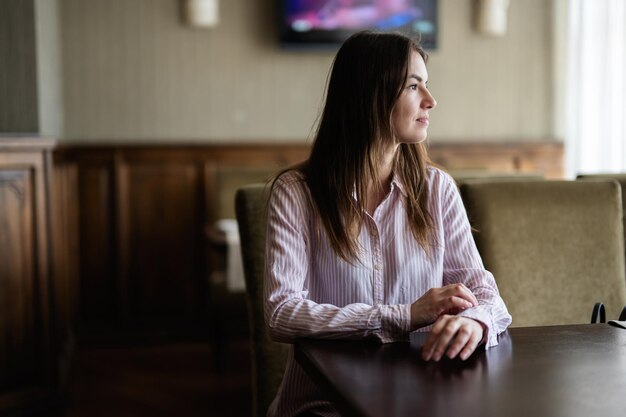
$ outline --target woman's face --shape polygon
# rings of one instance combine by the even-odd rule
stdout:
[[[421,55],[417,51],[412,51],[410,57],[408,68],[408,74],[399,97],[396,102],[392,112],[392,126],[394,130],[396,143],[418,143],[422,142],[426,139],[429,122],[429,110],[436,106],[436,101],[430,93],[427,87],[428,75],[424,61]]]

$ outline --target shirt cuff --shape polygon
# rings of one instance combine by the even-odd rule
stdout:
[[[383,343],[387,343],[408,340],[410,329],[410,305],[382,305],[379,307],[381,315],[381,323],[380,338]]]
[[[483,326],[484,331],[483,338],[481,343],[485,343],[485,347],[488,348],[498,345],[498,340],[496,331],[494,331],[495,327],[492,318],[494,317],[491,313],[491,306],[485,305],[480,305],[475,307],[467,309],[457,315],[460,316],[470,318],[480,322]]]

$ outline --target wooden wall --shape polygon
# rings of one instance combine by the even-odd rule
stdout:
[[[53,246],[51,242],[52,218],[50,188],[51,148],[55,142],[45,139],[24,137],[18,138],[0,136],[0,414],[44,406],[57,400],[67,339],[56,331],[58,324],[54,307],[65,303],[59,296],[51,262]]]
[[[72,227],[80,231],[79,242],[80,275],[79,298],[80,329],[95,336],[103,329],[140,335],[144,332],[193,332],[207,324],[208,277],[206,228],[233,209],[220,202],[239,185],[259,179],[258,173],[273,171],[306,158],[308,148],[301,146],[131,146],[77,147],[68,146],[57,149],[54,166],[63,168],[75,183],[75,192],[68,183],[64,186],[68,193],[75,194],[76,199],[67,199],[66,203],[78,203],[71,209],[79,213]]]
[[[220,218],[233,217],[234,193],[240,185],[265,180],[277,170],[306,159],[309,149],[307,145],[227,145],[65,146],[55,148],[53,139],[0,136],[0,413],[53,404],[60,399],[67,376],[76,332],[80,337],[119,341],[121,337],[145,343],[146,337],[208,334],[211,318],[209,277],[211,270],[211,226]],[[430,153],[435,162],[449,169],[506,173],[540,173],[551,179],[562,176],[562,145],[554,143],[508,144],[440,144],[431,146]]]
[[[143,331],[177,332],[205,328],[209,317],[207,279],[209,275],[206,231],[221,217],[233,217],[234,193],[238,186],[267,179],[269,173],[305,159],[309,151],[308,145],[275,145],[109,146],[62,146],[55,153],[56,181],[61,208],[59,213],[65,213],[65,228],[81,231],[76,241],[66,242],[66,261],[74,253],[80,260],[80,278],[79,293],[69,298],[80,300],[79,307],[80,326],[83,332],[102,334],[101,329],[123,330],[130,334],[141,335]],[[502,173],[525,172],[542,173],[551,178],[562,176],[562,146],[556,143],[510,144],[486,144],[432,145],[430,152],[434,161],[448,168],[496,171]]]

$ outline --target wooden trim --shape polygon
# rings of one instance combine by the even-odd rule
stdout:
[[[130,245],[129,226],[129,198],[128,194],[129,190],[129,167],[120,151],[114,152],[114,164],[113,173],[114,177],[113,186],[113,194],[115,209],[114,224],[115,228],[114,237],[115,246],[114,251],[116,258],[117,280],[116,287],[118,314],[122,321],[128,320],[130,307],[128,294],[129,290],[128,280],[129,274],[129,261],[128,257]]]
[[[52,150],[57,143],[57,139],[43,137],[39,137],[31,135],[25,135],[21,136],[12,134],[10,136],[6,135],[0,134],[0,148],[3,153],[8,152],[38,151],[41,150]]]

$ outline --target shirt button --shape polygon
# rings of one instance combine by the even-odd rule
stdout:
[[[376,238],[377,236],[378,235],[376,230],[372,230],[371,233],[372,237]]]
[[[375,264],[374,267],[374,269],[378,271],[382,269],[382,266],[379,264]]]

